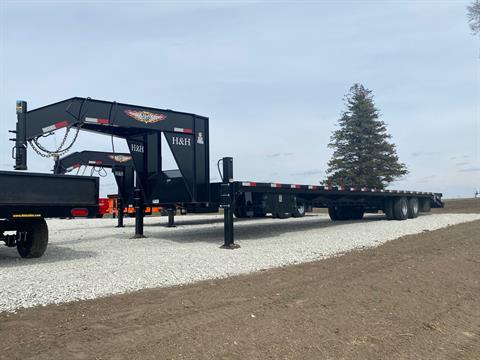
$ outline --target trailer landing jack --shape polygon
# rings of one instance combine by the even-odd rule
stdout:
[[[175,208],[168,208],[167,210],[168,218],[168,222],[167,227],[170,228],[176,227],[175,222],[175,218],[174,218],[176,210]]]
[[[137,187],[134,191],[135,209],[135,234],[133,237],[134,239],[139,238],[145,238],[144,233],[144,206],[143,201],[142,190],[138,188]]]
[[[123,203],[121,198],[120,196],[117,200],[117,205],[118,211],[117,216],[118,218],[117,228],[123,228],[124,226],[124,212]]]
[[[222,158],[223,168],[221,190],[221,206],[224,211],[224,243],[220,248],[227,249],[235,249],[240,248],[240,245],[234,243],[234,226],[233,213],[234,203],[233,168],[233,158],[229,157]]]

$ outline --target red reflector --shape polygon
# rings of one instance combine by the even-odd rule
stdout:
[[[63,121],[61,122],[55,123],[55,127],[58,129],[64,127],[65,127],[69,124],[68,123],[67,121]]]
[[[61,121],[57,123],[55,123],[55,128],[59,129],[68,125],[68,122],[66,121]]]
[[[74,217],[84,217],[88,216],[89,213],[87,209],[83,208],[75,208],[71,210],[71,215]]]

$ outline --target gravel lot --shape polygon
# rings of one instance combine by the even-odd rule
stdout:
[[[236,220],[236,242],[242,246],[235,251],[219,249],[223,238],[222,216],[177,216],[177,228],[165,228],[166,218],[146,218],[145,239],[131,239],[133,232],[133,219],[126,219],[126,228],[116,230],[114,219],[49,220],[50,244],[43,258],[26,260],[19,258],[15,250],[0,247],[0,311],[13,311],[19,308],[93,298],[147,288],[168,286],[256,271],[279,266],[322,259],[357,249],[376,246],[402,236],[433,230],[461,223],[480,219],[480,214],[433,214],[402,222],[388,221],[379,216],[371,216],[367,220],[355,222],[332,223],[326,215],[311,215],[301,219],[278,220],[274,219]]]

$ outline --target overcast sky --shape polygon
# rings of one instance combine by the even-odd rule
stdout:
[[[373,90],[376,103],[398,148],[399,158],[409,166],[410,174],[390,187],[411,190],[443,192],[447,197],[472,196],[474,189],[480,189],[480,79],[479,38],[471,34],[466,21],[466,1],[408,1],[226,2],[122,2],[1,1],[0,169],[9,170],[13,164],[7,130],[15,127],[15,99],[25,99],[31,109],[74,96],[82,96],[196,113],[210,118],[211,163],[224,156],[234,156],[235,179],[315,184],[323,178],[331,152],[327,145],[343,107],[342,99],[352,84],[358,82]],[[110,138],[83,132],[72,150],[111,150]],[[52,168],[52,161],[42,159],[29,149],[29,170],[46,172]],[[102,194],[116,192],[113,176],[101,180]],[[62,131],[46,143],[53,147],[64,136]],[[212,170],[212,180],[218,180],[217,170]],[[116,149],[126,146],[118,139]]]

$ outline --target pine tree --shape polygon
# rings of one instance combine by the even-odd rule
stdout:
[[[473,34],[480,34],[480,1],[478,0],[474,0],[470,6],[467,6],[467,15],[470,28],[472,30]]]
[[[345,98],[345,104],[346,108],[338,122],[339,129],[334,131],[328,146],[334,150],[332,157],[328,164],[326,184],[332,184],[350,187],[364,187],[382,189],[391,182],[408,173],[405,164],[399,162],[395,145],[389,142],[391,135],[387,134],[386,124],[379,117],[379,112],[374,103],[372,91],[359,84],[354,84]]]

